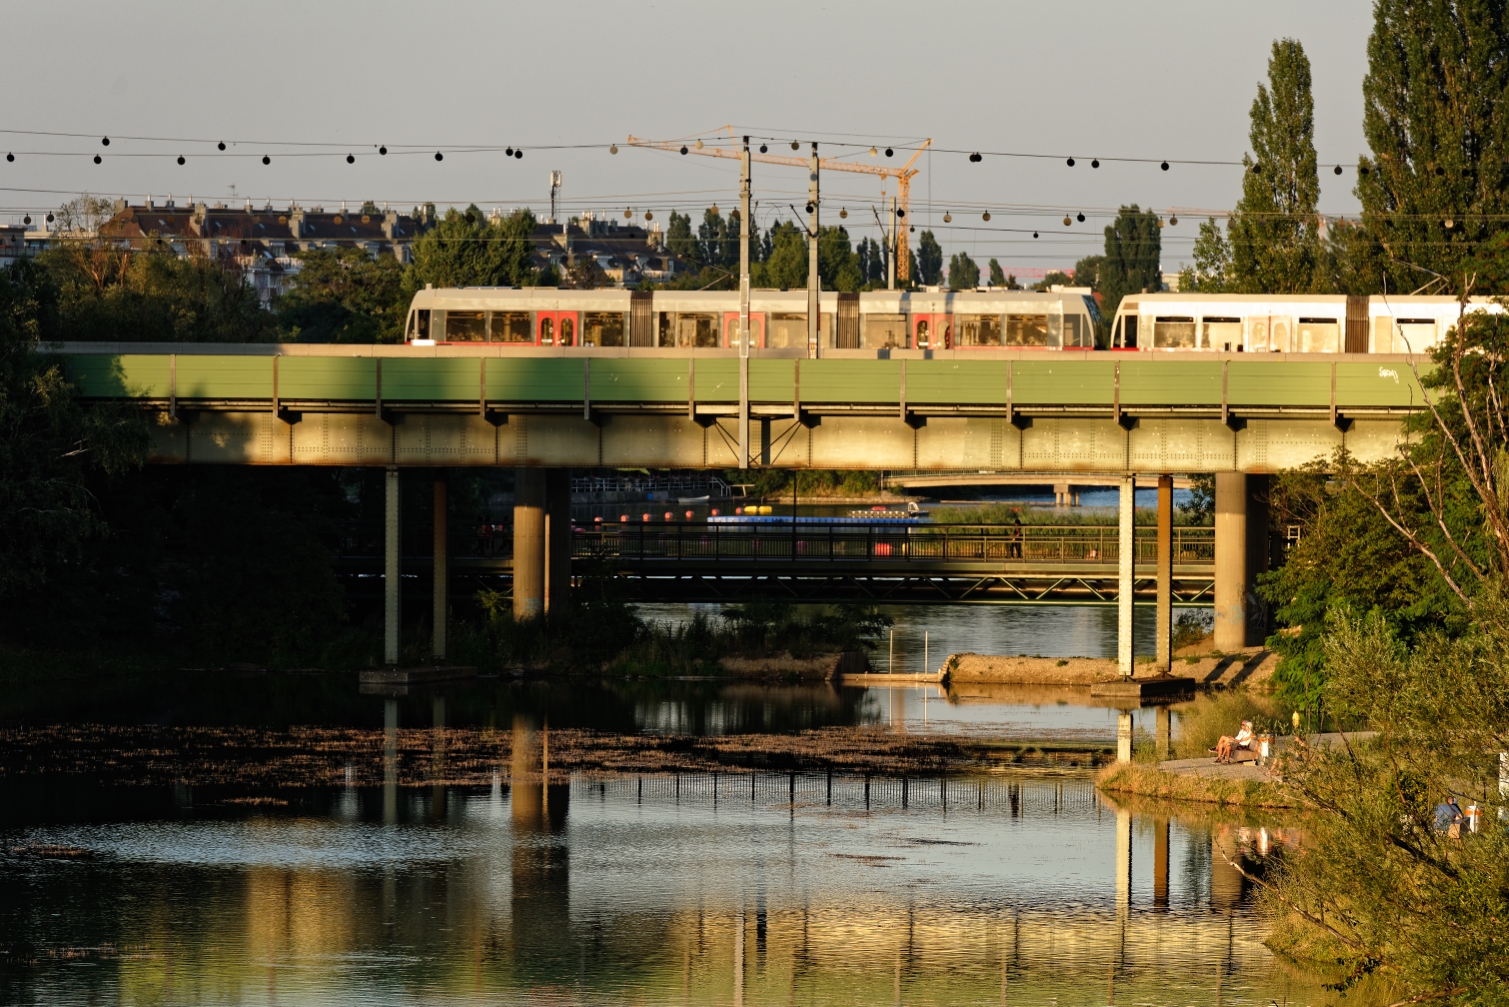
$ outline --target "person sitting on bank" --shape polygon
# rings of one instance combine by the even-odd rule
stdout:
[[[1221,763],[1230,763],[1233,749],[1251,750],[1254,739],[1251,720],[1244,720],[1236,737],[1223,736],[1219,739],[1216,751],[1216,762]]]
[[[1448,831],[1452,825],[1460,825],[1466,821],[1465,815],[1458,803],[1454,795],[1448,795],[1444,803],[1437,805],[1435,811],[1435,823],[1438,831]]]

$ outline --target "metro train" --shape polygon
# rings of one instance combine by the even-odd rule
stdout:
[[[1461,306],[1454,296],[1375,295],[1370,297],[1338,295],[1229,295],[1156,293],[1128,295],[1121,303],[1112,324],[1111,347],[1118,350],[1313,353],[1425,353],[1437,345],[1457,322]],[[1469,312],[1502,313],[1503,307],[1486,298],[1473,298],[1468,305]]]
[[[737,292],[709,292],[467,287],[425,289],[415,294],[407,316],[406,341],[417,346],[486,344],[507,351],[564,356],[587,349],[616,349],[627,355],[660,350],[738,350],[739,300]],[[1125,296],[1110,326],[1112,351],[1175,351],[1251,353],[1425,353],[1438,344],[1458,319],[1457,299],[1437,296],[1241,295],[1154,293]],[[1009,291],[821,293],[818,330],[820,355],[868,357],[908,351],[942,352],[965,357],[997,351],[1095,350],[1099,310],[1087,288],[1059,287],[1046,292]],[[806,290],[755,290],[751,292],[751,353],[777,357],[809,355]],[[1468,310],[1501,314],[1502,306],[1482,297],[1471,301]]]
[[[422,290],[415,294],[407,318],[406,339],[416,345],[486,344],[562,354],[590,348],[705,350],[737,350],[739,341],[739,293],[470,287]],[[879,351],[957,351],[961,354],[1006,349],[1094,349],[1098,307],[1087,289],[1070,288],[1051,291],[821,293],[819,301],[819,351],[824,355],[858,350],[858,356],[873,356]],[[750,293],[751,352],[772,356],[808,355],[807,291],[755,289]]]

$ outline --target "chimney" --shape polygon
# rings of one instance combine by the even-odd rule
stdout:
[[[150,210],[154,208],[153,197],[149,194],[146,198],[144,206],[145,206],[145,209]]]
[[[293,238],[300,238],[304,216],[304,211],[296,206],[292,206],[288,217],[290,233]]]

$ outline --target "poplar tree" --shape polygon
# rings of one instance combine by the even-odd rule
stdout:
[[[1362,205],[1364,224],[1383,248],[1379,271],[1387,274],[1390,290],[1410,291],[1431,281],[1430,271],[1450,277],[1478,244],[1506,227],[1503,216],[1509,209],[1509,119],[1509,108],[1502,102],[1509,84],[1509,29],[1504,0],[1375,0],[1375,26],[1368,42],[1368,71],[1364,81],[1364,132],[1372,154],[1359,159],[1356,193]]]
[[[1319,186],[1315,146],[1311,66],[1300,42],[1291,38],[1273,41],[1268,68],[1268,86],[1260,84],[1250,111],[1252,156],[1244,156],[1243,195],[1230,219],[1231,291],[1245,293],[1302,293],[1313,289],[1320,252],[1317,210]]]
[[[1105,255],[1100,267],[1098,289],[1103,295],[1102,313],[1109,318],[1114,316],[1122,297],[1128,294],[1161,290],[1161,245],[1160,222],[1153,211],[1142,211],[1137,204],[1121,207],[1114,223],[1105,228]]]
[[[916,281],[927,286],[938,284],[943,268],[943,251],[930,229],[921,233],[916,258],[916,268],[911,272]]]
[[[980,274],[979,267],[966,252],[961,251],[951,256],[948,272],[948,285],[951,290],[973,290],[978,286]]]

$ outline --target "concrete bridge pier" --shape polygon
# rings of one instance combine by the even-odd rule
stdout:
[[[1157,589],[1156,612],[1156,668],[1160,674],[1170,674],[1172,665],[1172,582],[1173,548],[1173,478],[1169,475],[1160,475],[1157,484],[1157,538],[1156,577]]]
[[[571,586],[571,549],[572,545],[570,468],[552,468],[545,470],[545,501],[544,570],[545,574],[544,611],[561,613],[569,606]]]
[[[1266,634],[1266,611],[1255,590],[1257,575],[1268,568],[1268,476],[1218,472],[1216,476],[1214,604],[1215,608],[1214,645],[1217,650],[1230,651],[1262,644]]]
[[[400,470],[393,465],[386,469],[385,486],[384,592],[384,662],[390,666],[396,666],[400,658],[401,593],[401,537],[400,533],[401,499]]]
[[[432,657],[438,664],[447,658],[448,601],[448,553],[449,549],[448,528],[448,473],[444,470],[437,470],[433,486],[433,568]]]
[[[1133,601],[1135,550],[1134,527],[1135,499],[1135,475],[1125,475],[1120,484],[1119,526],[1118,631],[1118,662],[1120,674],[1127,679],[1134,675],[1134,640]]]
[[[546,470],[521,467],[516,470],[513,533],[513,616],[520,621],[541,617],[545,610]]]

